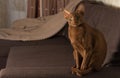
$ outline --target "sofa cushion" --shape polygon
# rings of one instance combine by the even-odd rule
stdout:
[[[69,67],[44,67],[40,68],[38,67],[34,68],[36,67],[25,68],[17,67],[18,68],[14,67],[16,68],[7,68],[0,71],[1,75],[0,73],[0,78],[119,78],[120,76],[120,67],[107,67],[101,70],[100,72],[90,73],[87,75],[82,77],[78,77],[74,75],[71,74]]]
[[[66,38],[61,37],[56,39],[59,39],[57,40],[53,38],[52,40],[44,42],[44,40],[38,43],[38,44],[42,44],[38,46],[22,46],[12,47],[9,54],[7,63],[7,67],[46,67],[46,66],[48,67],[53,66],[51,67],[56,66],[72,66],[73,62],[74,62],[72,52],[73,50],[69,42]]]
[[[103,32],[107,42],[108,48],[107,56],[105,62],[106,63],[110,62],[115,52],[120,52],[120,46],[117,45],[120,45],[119,41],[120,43],[120,8],[116,8],[104,5],[105,4],[99,3],[85,2],[86,10],[85,14],[85,18],[88,24],[89,24],[94,27],[98,29],[102,32]]]
[[[15,76],[14,78],[17,76],[18,78],[20,73],[24,74],[19,77],[24,76],[29,76],[27,77],[29,78],[31,77],[28,77],[33,75],[33,78],[34,78],[34,76],[43,76],[44,78],[44,73],[46,76],[46,74],[50,75],[54,77],[55,75],[55,77],[57,76],[61,76],[61,78],[62,78],[62,76],[66,75],[70,75],[72,78],[73,76],[71,76],[71,66],[72,67],[74,63],[73,56],[73,52],[72,52],[73,50],[68,40],[64,37],[58,37],[60,38],[56,38],[49,41],[51,42],[48,41],[44,42],[44,40],[38,43],[38,44],[42,44],[38,46],[22,46],[12,47],[10,50],[9,57],[8,55],[7,65],[5,69],[6,70],[8,70],[5,72],[9,72],[9,70],[12,70],[12,72],[8,74],[11,76]],[[28,74],[30,73],[31,75]],[[57,39],[59,40],[56,40]],[[37,72],[39,73],[36,73]],[[6,74],[7,76],[7,73]]]
[[[0,70],[6,67],[6,65],[7,57],[0,57]]]
[[[57,39],[60,41],[58,41],[54,39],[52,39],[51,42],[48,41],[49,44],[42,42],[38,44],[42,44],[39,46],[22,46],[12,47],[9,54],[6,68],[1,70],[0,73],[0,78],[79,78],[76,76],[71,74],[71,67],[74,63],[72,52],[73,49],[72,48],[69,42],[66,38],[61,37]],[[92,73],[86,76],[82,77],[83,78],[114,78],[119,78],[120,76],[120,68],[118,67],[105,67],[107,68],[103,68],[100,72]]]
[[[68,45],[61,45],[55,44],[57,45],[49,45],[33,46],[29,46],[19,47],[15,47],[11,48],[9,56],[8,55],[7,67],[46,67],[46,66],[48,67],[53,66],[51,67],[56,66],[72,66],[73,62],[72,50],[70,46]]]
[[[13,68],[8,68],[4,69],[0,72],[1,74],[0,73],[0,78],[75,78],[76,76],[71,74],[71,71],[69,67],[16,67],[18,68],[15,67]]]
[[[55,36],[48,39],[42,40],[43,41],[39,40],[27,41],[20,41],[8,40],[4,40],[0,39],[0,57],[5,57],[3,56],[7,57],[10,49],[10,47],[19,46],[31,46],[40,45],[44,45],[52,43],[52,44],[56,44],[56,43],[60,45],[61,44],[67,44],[69,43],[65,42],[65,40],[63,36],[59,36],[55,35]],[[55,37],[55,38],[54,39],[54,37]],[[61,39],[62,39],[62,40],[61,41]],[[54,42],[53,43],[53,41],[54,41]]]

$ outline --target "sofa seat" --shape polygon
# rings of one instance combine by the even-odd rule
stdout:
[[[31,68],[27,67],[22,68],[24,67],[13,67],[15,68],[10,68],[4,69],[0,72],[1,74],[0,73],[0,78],[120,78],[120,67],[106,67],[102,69],[102,70],[98,72],[90,73],[87,75],[82,77],[78,77],[74,75],[71,74],[70,67],[29,67]]]
[[[73,59],[72,56],[72,51],[69,46],[65,45],[67,46],[50,46],[44,45],[46,46],[32,46],[20,47],[16,47],[12,48],[8,57],[7,65],[6,69],[8,67],[55,67],[57,66],[60,67],[58,66],[63,67],[72,66]]]
[[[43,40],[38,43],[40,45],[38,46],[23,46],[11,47],[7,62],[6,68],[1,70],[1,78],[3,78],[9,76],[9,78],[17,78],[23,76],[22,78],[30,78],[30,76],[34,78],[38,77],[40,78],[44,78],[45,74],[46,75],[50,75],[54,77],[59,76],[59,77],[63,75],[64,78],[65,74],[68,75],[68,73],[70,77],[74,77],[73,76],[71,73],[71,66],[73,66],[74,62],[72,52],[73,50],[68,40],[64,37],[54,37],[56,38],[46,39],[48,40]],[[46,78],[47,76],[45,77]]]
[[[2,47],[0,48],[2,55],[2,57],[7,54],[9,54],[4,51],[3,50],[4,45],[5,46],[4,50],[7,50],[6,46],[11,44],[10,52],[8,58],[6,66],[6,68],[2,69],[0,72],[0,78],[80,78],[74,75],[71,74],[71,67],[74,63],[72,52],[73,50],[69,42],[69,40],[64,37],[52,37],[52,38],[40,41],[35,42],[33,40],[32,44],[31,41],[29,42],[10,41],[10,43],[6,43],[6,41],[3,42],[3,41],[0,42]],[[108,50],[107,55],[105,60],[105,64],[109,64],[106,68],[106,65],[101,71],[97,72],[91,73],[83,77],[80,77],[83,78],[120,78],[120,34],[120,11],[119,7],[118,9],[108,6],[105,5],[101,3],[97,3],[86,1],[85,3],[86,9],[85,16],[86,22],[92,26],[100,30],[104,35],[106,39],[108,47]],[[66,33],[62,33],[63,35],[67,37]],[[33,41],[35,45],[31,45],[33,44]],[[12,46],[16,46],[17,47],[12,47]],[[65,30],[64,30],[65,32],[67,31]]]
[[[55,37],[55,38],[44,40],[40,42],[39,41],[40,46],[22,46],[12,47],[9,54],[7,63],[6,68],[1,70],[0,78],[79,78],[76,76],[71,74],[71,67],[73,66],[74,62],[72,52],[73,50],[68,40],[64,37]],[[105,67],[99,72],[91,73],[81,78],[114,78],[119,78],[120,76],[120,67]]]
[[[10,49],[11,47],[24,46],[33,46],[46,45],[50,44],[54,45],[59,44],[59,45],[64,44],[69,44],[69,41],[65,42],[67,41],[61,36],[56,36],[58,35],[55,36],[48,39],[42,40],[43,41],[39,40],[37,40],[33,41],[35,40],[31,41],[20,41],[6,40],[1,40],[0,38],[0,69],[7,67],[6,66],[6,62],[8,57],[9,51],[10,53]]]

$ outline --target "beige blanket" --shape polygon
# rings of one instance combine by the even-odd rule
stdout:
[[[32,40],[40,40],[48,38],[56,34],[57,33],[65,26],[66,22],[66,21],[63,16],[63,12],[61,12],[55,15],[43,18],[35,19],[22,19],[14,22],[11,28],[8,28],[0,29],[0,39],[15,40],[29,41]],[[65,8],[70,11],[74,11],[75,8],[81,0],[73,0],[68,4],[69,5]]]

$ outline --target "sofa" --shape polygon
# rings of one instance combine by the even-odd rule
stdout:
[[[80,78],[75,75],[72,75],[71,70],[71,68],[74,64],[75,63],[73,59],[73,52],[72,54],[73,49],[71,45],[67,34],[68,30],[67,31],[68,26],[67,22],[66,24],[62,30],[53,36],[47,39],[42,40],[28,41],[21,41],[9,40],[5,40],[1,39],[0,42],[0,67],[1,69],[0,74],[0,78]],[[120,8],[116,8],[111,6],[106,5],[100,2],[97,2],[85,1],[85,9],[86,7],[85,17],[84,17],[87,23],[99,30],[103,33],[107,42],[108,48],[107,55],[104,64],[104,66],[100,71],[96,72],[92,72],[82,77],[81,78],[120,78],[120,31]]]

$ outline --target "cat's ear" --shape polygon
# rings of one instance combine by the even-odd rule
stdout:
[[[70,12],[66,10],[62,11],[64,12],[64,18],[67,19],[69,17],[70,13]]]
[[[84,3],[80,3],[77,9],[76,8],[76,12],[82,15],[83,16],[84,16],[85,10],[85,8]]]

